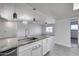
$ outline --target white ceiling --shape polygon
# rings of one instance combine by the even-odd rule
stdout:
[[[51,23],[55,22],[54,19],[58,20],[65,19],[69,18],[70,17],[76,16],[78,14],[79,15],[79,13],[77,12],[79,12],[79,11],[78,11],[73,12],[73,4],[71,3],[27,3],[21,4],[23,3],[19,4],[16,4],[16,8],[17,14],[18,12],[18,17],[25,18],[26,18],[26,16],[30,16],[31,18],[35,18],[39,20],[38,21],[39,23],[43,23],[46,22]],[[14,10],[15,12],[14,7],[15,5],[13,4],[6,4],[8,5],[4,4],[0,4],[0,14],[2,15],[6,15],[7,18],[11,18],[12,20],[11,15],[13,15]],[[36,11],[31,10],[34,8],[36,8]],[[8,10],[11,10],[11,12],[8,12]],[[27,15],[25,16],[22,15]]]
[[[65,19],[71,17],[72,17],[73,13],[72,15],[73,11],[73,4],[71,3],[28,3],[28,5],[29,5],[34,8],[35,8],[39,11],[45,14],[54,18],[58,20],[61,19]]]

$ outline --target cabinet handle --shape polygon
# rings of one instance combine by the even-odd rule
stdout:
[[[40,48],[41,45],[40,44],[35,46],[31,49],[34,50]]]

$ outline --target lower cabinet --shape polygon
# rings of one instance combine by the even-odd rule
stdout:
[[[35,47],[37,48],[33,48],[31,52],[32,52],[32,56],[42,56],[42,46],[38,45],[38,46]]]
[[[18,55],[21,56],[42,56],[42,40],[29,44],[25,45],[18,48]]]
[[[47,52],[47,39],[43,39],[43,54],[44,56]]]
[[[51,35],[51,37],[47,38],[47,51],[49,51],[53,48],[54,44],[54,39]]]
[[[49,37],[45,39],[43,39],[43,55],[44,55],[51,50],[52,47],[53,49],[54,43],[54,37],[52,36],[50,37]]]
[[[18,55],[21,56],[41,56],[45,55],[49,50],[50,52],[51,47],[53,47],[54,43],[53,37],[48,37],[48,38],[40,40],[36,42],[32,43],[22,46],[18,47]]]
[[[30,48],[28,49],[24,50],[26,51],[19,52],[19,56],[31,56],[31,49]]]

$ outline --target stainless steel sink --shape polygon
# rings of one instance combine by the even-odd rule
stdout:
[[[24,38],[20,40],[18,40],[18,44],[20,45],[25,44],[27,44],[38,41],[38,38],[34,37],[27,37],[29,38]]]
[[[35,37],[31,37],[26,39],[34,40],[39,39]]]

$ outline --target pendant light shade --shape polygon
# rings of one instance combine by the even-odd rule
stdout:
[[[17,13],[15,11],[13,14],[13,19],[17,19]]]
[[[33,19],[34,23],[36,20],[34,17]]]

